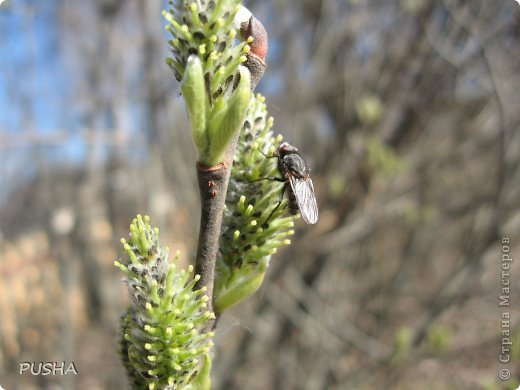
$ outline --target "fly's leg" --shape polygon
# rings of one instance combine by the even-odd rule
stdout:
[[[268,226],[268,222],[274,213],[282,203],[284,194],[289,183],[285,182],[282,191],[278,204],[276,206],[271,212],[268,217],[262,225],[263,228],[265,228]],[[276,180],[279,181],[284,181],[282,180]]]
[[[274,154],[270,156],[266,154],[261,150],[259,149],[257,149],[264,157],[269,158],[277,158],[279,157],[278,154]]]
[[[257,179],[249,181],[252,182],[256,182],[264,180],[276,181],[281,182],[285,182],[285,180],[281,178],[277,177],[265,177]]]
[[[276,206],[271,212],[266,220],[262,225],[263,228],[267,227],[268,222],[272,216],[273,214],[278,208],[282,202],[285,191],[288,184],[287,181],[281,178],[277,177],[263,177],[265,178],[261,178],[254,180],[250,181],[252,182],[256,182],[264,180],[274,181],[283,182],[284,184],[279,202]]]

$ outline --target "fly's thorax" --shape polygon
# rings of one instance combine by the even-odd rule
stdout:
[[[281,158],[281,163],[282,167],[279,171],[284,175],[292,175],[298,178],[304,178],[308,177],[308,171],[305,162],[301,156],[296,152],[287,154]]]

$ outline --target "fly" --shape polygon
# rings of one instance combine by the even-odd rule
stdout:
[[[284,141],[279,147],[277,154],[269,157],[277,157],[277,165],[281,178],[269,178],[267,179],[283,182],[284,184],[280,201],[270,214],[265,223],[265,225],[282,202],[284,193],[288,192],[288,207],[291,214],[296,215],[299,211],[304,221],[308,224],[315,224],[318,219],[318,210],[312,181],[310,175],[310,171],[305,162],[299,153],[297,148]]]

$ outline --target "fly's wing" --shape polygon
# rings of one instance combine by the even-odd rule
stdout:
[[[302,217],[307,224],[315,224],[318,219],[318,210],[312,181],[310,177],[300,178],[293,175],[289,175],[289,181],[297,202]]]

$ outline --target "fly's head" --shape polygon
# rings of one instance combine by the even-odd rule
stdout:
[[[289,154],[294,154],[294,153],[298,154],[298,149],[287,142],[284,142],[280,144],[278,150],[278,154],[281,158],[282,157]]]

